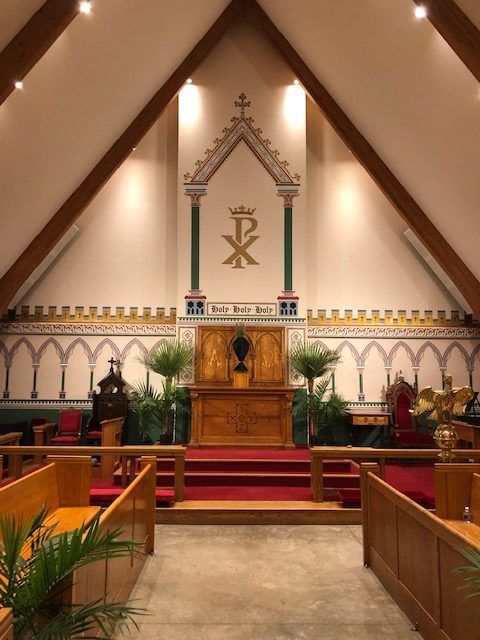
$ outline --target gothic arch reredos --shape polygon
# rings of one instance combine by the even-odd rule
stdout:
[[[420,348],[415,359],[414,365],[418,367],[420,366],[421,361],[427,350],[431,350],[433,352],[434,356],[438,362],[439,367],[442,366],[442,362],[443,358],[438,348],[432,343],[428,341],[420,347]]]
[[[120,361],[120,356],[121,356],[120,352],[118,348],[111,339],[106,338],[100,342],[94,350],[92,358],[92,362],[96,364],[98,357],[102,351],[107,345],[111,347],[113,355],[115,359]]]
[[[449,359],[453,352],[453,351],[458,350],[462,358],[465,362],[466,367],[468,368],[470,360],[470,358],[467,352],[464,347],[455,341],[449,345],[444,354],[442,362],[442,366],[446,367]]]
[[[89,363],[94,363],[94,357],[91,348],[85,340],[81,338],[77,338],[69,345],[65,352],[65,363],[69,364],[68,363],[71,356],[77,346],[81,346],[86,356]]]
[[[36,357],[36,352],[33,346],[29,340],[23,337],[22,337],[13,344],[9,352],[8,357],[8,363],[12,364],[14,358],[22,344],[26,345],[27,350],[30,355],[32,360],[32,365],[35,361]]]
[[[49,346],[53,346],[59,358],[60,364],[65,363],[65,353],[58,341],[53,338],[49,338],[40,346],[37,352],[36,359],[36,363],[40,364],[41,360]]]
[[[399,350],[404,350],[406,354],[410,360],[412,367],[415,366],[415,355],[412,349],[404,341],[400,341],[393,347],[388,355],[387,362],[387,366],[393,366],[393,362],[395,357]]]
[[[377,342],[373,341],[366,346],[362,352],[360,356],[360,364],[364,365],[372,349],[376,349],[379,355],[383,360],[384,365],[387,366],[388,357],[386,352],[384,348]]]
[[[233,152],[240,142],[244,142],[264,168],[278,185],[297,185],[300,178],[298,174],[292,176],[287,169],[289,162],[279,160],[280,151],[271,148],[271,140],[262,137],[262,130],[253,126],[255,120],[251,117],[245,117],[245,108],[249,108],[251,103],[247,99],[245,94],[241,93],[238,100],[233,103],[240,109],[240,116],[233,116],[231,120],[233,124],[229,127],[222,129],[223,137],[214,139],[214,148],[205,150],[206,160],[196,160],[196,169],[192,176],[188,173],[184,175],[186,185],[207,184],[232,152]]]

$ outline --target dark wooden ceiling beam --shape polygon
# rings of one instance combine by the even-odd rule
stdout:
[[[42,261],[102,188],[160,116],[169,103],[177,94],[185,82],[219,41],[232,22],[242,12],[243,0],[233,0],[188,55],[164,84],[111,147],[88,175],[55,214],[0,280],[0,315],[4,313],[15,294],[33,271]]]
[[[425,246],[462,293],[472,308],[476,317],[480,319],[480,283],[432,223],[424,212],[349,118],[313,73],[289,42],[255,0],[245,0],[245,9],[247,16],[269,39],[283,57],[312,99],[319,107],[331,125],[376,183],[404,220]]]
[[[47,0],[3,50],[0,54],[0,103],[1,105],[14,89],[15,81],[22,81],[32,68],[79,13],[78,0]]]
[[[428,19],[480,83],[480,31],[453,0],[413,0],[419,6],[423,6],[426,10]]]

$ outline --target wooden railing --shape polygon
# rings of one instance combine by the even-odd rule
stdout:
[[[186,448],[179,445],[148,445],[127,445],[120,447],[76,446],[67,447],[63,446],[47,446],[43,447],[25,446],[0,446],[0,456],[9,454],[9,461],[14,459],[15,473],[12,477],[21,477],[22,457],[34,456],[41,457],[42,461],[46,456],[89,456],[95,458],[101,455],[112,456],[121,460],[123,486],[127,486],[133,481],[135,474],[135,463],[138,458],[144,457],[167,458],[174,459],[174,480],[175,502],[183,501],[184,497],[185,471],[185,458]]]
[[[359,462],[369,460],[379,461],[380,477],[385,478],[385,464],[387,459],[421,459],[438,461],[439,449],[378,449],[366,447],[313,447],[310,449],[311,455],[311,487],[314,502],[324,502],[323,477],[323,461],[329,459],[345,459]],[[471,459],[480,460],[480,450],[474,449],[457,449],[453,451],[454,457],[460,460]]]
[[[457,569],[471,564],[461,553],[462,549],[478,550],[480,543],[480,527],[473,523],[467,524],[461,520],[461,514],[465,505],[475,502],[480,509],[479,495],[473,495],[480,490],[480,477],[474,473],[480,469],[479,464],[440,464],[435,466],[435,475],[439,470],[442,477],[439,485],[437,476],[437,499],[440,504],[449,503],[448,493],[453,500],[452,504],[446,510],[447,519],[434,515],[394,489],[379,478],[379,465],[375,463],[363,463],[361,469],[363,536],[364,540],[364,564],[371,568],[412,622],[425,640],[462,640],[479,638],[480,610],[476,600],[467,597],[471,591],[466,590],[463,576]],[[449,480],[454,479],[454,484],[466,485],[466,473],[470,479],[469,491],[458,500]],[[476,489],[472,490],[472,480],[477,477]],[[459,473],[458,483],[454,478]]]
[[[15,478],[19,477],[21,470],[21,461],[15,456],[10,454],[10,447],[19,447],[20,440],[23,434],[20,432],[11,432],[0,436],[0,448],[8,448],[4,453],[0,452],[0,480],[3,473],[3,457],[4,455],[8,456],[8,460],[7,473],[8,477]]]
[[[51,438],[55,435],[57,428],[57,424],[49,422],[51,423],[45,423],[40,425],[36,425],[32,427],[33,434],[34,440],[34,446],[46,446],[50,445]],[[34,456],[34,464],[41,464],[43,458],[39,455]]]

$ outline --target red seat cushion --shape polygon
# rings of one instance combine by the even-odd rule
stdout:
[[[102,435],[102,431],[89,431],[87,435],[87,440],[94,440],[101,439]]]
[[[53,444],[78,444],[80,439],[78,436],[68,435],[64,435],[62,436],[58,436],[54,438],[51,439],[50,443]]]

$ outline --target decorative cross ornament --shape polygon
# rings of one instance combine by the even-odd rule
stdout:
[[[244,111],[246,107],[250,107],[251,103],[252,102],[248,101],[246,95],[242,92],[239,96],[239,100],[237,100],[233,103],[236,107],[240,107],[241,111],[241,117],[244,117]]]
[[[248,433],[248,424],[256,424],[257,414],[255,413],[248,413],[248,404],[237,404],[235,407],[236,413],[227,413],[227,424],[235,424],[235,433]]]

